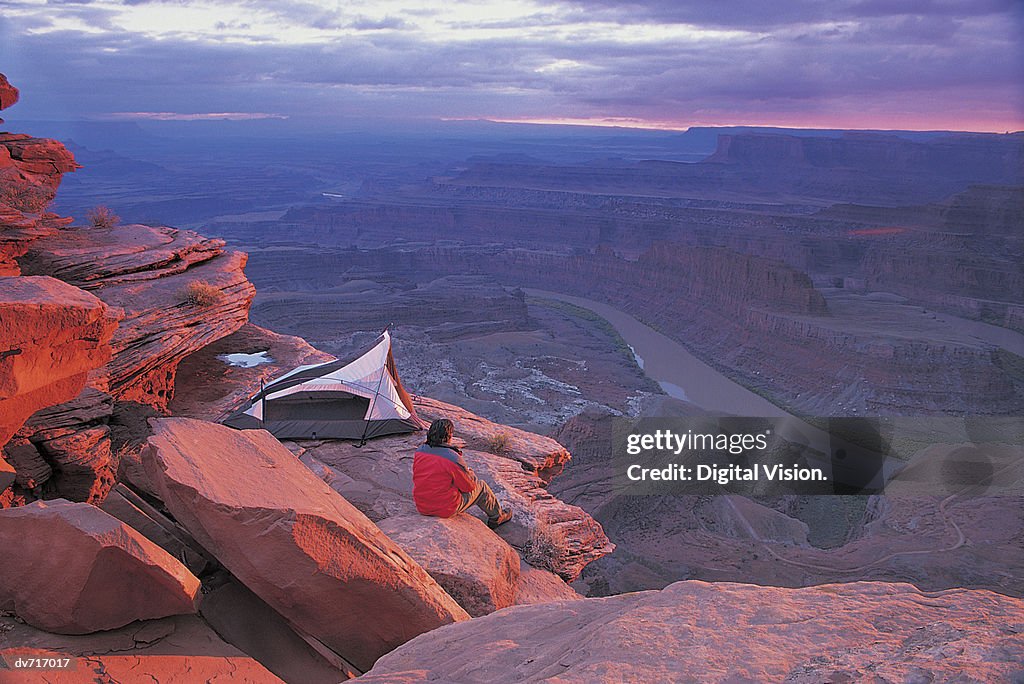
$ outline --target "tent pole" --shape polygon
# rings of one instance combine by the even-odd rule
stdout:
[[[370,421],[369,416],[372,416],[373,408],[381,387],[384,375],[387,371],[387,365],[385,362],[381,368],[380,376],[376,390],[369,407],[368,413],[368,419],[364,421],[364,429],[359,444],[356,446],[360,448],[365,445],[367,441],[366,437]],[[386,333],[390,325],[382,332]],[[389,344],[389,352],[390,350],[390,342]]]
[[[266,398],[264,378],[260,378],[260,389],[262,408],[260,421],[262,426],[265,430],[265,424],[266,420],[265,416],[266,410]]]

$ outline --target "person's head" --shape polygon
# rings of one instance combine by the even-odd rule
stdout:
[[[433,421],[428,430],[426,440],[429,445],[436,446],[447,444],[451,441],[454,433],[454,425],[452,421],[448,419],[442,418]]]

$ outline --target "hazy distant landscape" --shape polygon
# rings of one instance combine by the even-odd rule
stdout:
[[[572,357],[563,326],[588,324],[565,309],[528,303],[511,288],[539,288],[608,303],[659,330],[729,377],[786,409],[812,414],[947,413],[1013,414],[1021,410],[1024,360],[1024,251],[1021,176],[1024,135],[733,129],[670,132],[454,122],[422,130],[312,136],[273,122],[32,124],[59,131],[65,126],[83,171],[67,178],[55,208],[81,218],[92,205],[110,205],[125,221],[199,228],[250,253],[247,272],[259,289],[253,319],[338,352],[356,335],[396,324],[410,348],[410,385],[471,402],[484,413],[521,425],[553,425],[538,414],[547,410],[564,419],[573,397],[563,393],[540,411],[489,382],[487,351],[466,357],[469,341],[499,334],[522,374],[535,373],[571,388],[606,371],[599,361],[581,376],[571,363],[551,366],[550,358]],[[629,382],[623,388],[607,407],[628,412]],[[457,362],[462,380],[441,378]]]
[[[438,124],[431,130],[310,137],[294,130],[272,135],[279,122],[84,126],[68,133],[83,170],[66,180],[56,208],[81,218],[94,205],[110,205],[128,222],[178,225],[221,237],[250,255],[246,273],[258,289],[250,320],[272,329],[300,336],[324,351],[343,355],[393,324],[401,373],[411,391],[457,404],[496,421],[558,437],[575,457],[551,486],[554,493],[596,515],[619,548],[586,568],[577,588],[595,595],[662,586],[684,578],[802,585],[858,576],[911,579],[924,586],[987,586],[1018,595],[1024,588],[1013,575],[980,581],[977,556],[968,570],[923,553],[848,570],[909,542],[889,527],[922,502],[844,498],[747,501],[742,513],[719,502],[684,497],[624,499],[609,493],[608,416],[725,413],[760,415],[1019,415],[1024,405],[1024,205],[1023,135],[734,129],[667,132],[466,123]],[[751,543],[742,527],[762,528],[790,566],[743,550]],[[964,499],[979,521],[1002,509],[997,501]],[[994,541],[1004,563],[1010,549]]]

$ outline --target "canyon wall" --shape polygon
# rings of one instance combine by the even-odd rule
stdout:
[[[687,346],[704,361],[743,383],[798,411],[809,413],[858,412],[941,412],[1014,413],[1021,405],[1020,391],[1008,353],[964,335],[951,337],[914,307],[904,304],[886,305],[852,295],[828,301],[805,274],[781,262],[723,248],[666,243],[650,249],[634,261],[603,247],[590,254],[572,255],[523,250],[437,246],[399,249],[321,251],[314,257],[328,275],[320,287],[337,287],[345,281],[345,270],[382,273],[416,282],[456,272],[486,276],[508,285],[552,290],[608,302]],[[303,251],[256,255],[257,273],[296,270]]]

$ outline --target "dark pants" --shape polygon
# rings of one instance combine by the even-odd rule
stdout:
[[[500,505],[493,492],[485,481],[478,479],[476,488],[470,492],[462,493],[462,502],[457,512],[462,512],[475,505],[485,512],[490,520],[497,520],[502,512]]]

